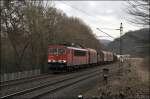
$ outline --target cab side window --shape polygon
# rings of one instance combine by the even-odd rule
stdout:
[[[86,56],[86,51],[76,50],[74,50],[74,56]]]

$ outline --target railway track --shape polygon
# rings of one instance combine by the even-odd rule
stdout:
[[[39,84],[43,83],[47,81],[49,81],[49,79],[51,79],[59,76],[60,75],[48,74],[44,74],[42,75],[38,76],[40,77],[36,76],[35,78],[31,78],[31,77],[26,79],[22,79],[15,81],[11,82],[7,82],[5,85],[5,83],[1,84],[0,89],[1,87],[0,95],[0,99],[1,99],[1,97],[9,95],[23,90],[36,86]]]
[[[56,78],[67,74],[57,75],[52,74],[48,74],[46,75],[42,75],[39,77],[27,79],[23,79],[18,81],[18,80],[15,82],[11,83],[11,82],[7,84],[1,85],[0,99],[4,96],[8,96],[12,94],[17,93],[24,90],[28,89],[32,87],[38,86],[40,84],[44,84],[42,83],[49,82],[51,79]]]
[[[10,99],[14,98],[13,99],[19,98],[17,99],[24,98],[28,98],[26,99],[30,98],[28,99],[33,98],[39,96],[39,91],[41,96],[41,94],[43,94],[47,93],[44,91],[44,89],[48,89],[46,88],[53,90],[55,89],[49,87],[53,87],[57,85],[58,86],[58,85],[63,83],[66,84],[68,83],[65,81],[68,81],[76,79],[83,76],[88,75],[92,73],[96,73],[95,72],[100,70],[95,70],[95,69],[89,72],[90,71],[88,71],[77,73],[76,73],[73,75],[68,75],[60,77],[59,77],[52,79],[51,78],[51,82],[42,83],[42,84],[35,87],[34,87],[20,91],[10,94],[5,95],[1,97],[1,99],[5,99],[12,98]],[[43,89],[44,93],[40,93],[42,92],[41,89],[42,91]],[[64,86],[63,84],[61,87]],[[57,86],[56,88],[59,89]],[[80,78],[79,82],[81,80]]]
[[[49,76],[50,77],[46,76],[45,79],[46,77],[50,78],[49,82],[47,79],[47,81],[45,80],[43,79],[45,78],[42,79],[42,76],[41,79],[44,80],[43,82],[40,83],[35,86],[33,86],[29,88],[25,88],[21,90],[14,92],[1,95],[0,99],[5,99],[12,98],[10,99],[14,98],[13,99],[19,98],[18,99],[22,98],[26,98],[29,99],[27,98],[31,99],[30,98],[38,97],[38,95],[41,96],[43,94],[50,93],[48,92],[50,91],[46,92],[44,90],[48,87],[49,90],[51,90],[51,92],[55,90],[55,91],[59,89],[57,86],[59,86],[60,82],[62,84],[64,84],[62,83],[67,84],[67,81],[73,80],[78,78],[82,76],[91,74],[92,72],[95,73],[97,71],[97,67],[92,68],[94,69],[88,70],[84,69],[84,71],[80,70],[79,72],[71,73],[70,75],[70,73],[66,75],[67,74],[63,75],[62,74],[58,76],[59,75],[55,75],[58,77],[52,77],[52,78]],[[26,82],[30,82],[33,81],[38,82],[39,80],[35,78],[32,79],[34,80],[29,79],[31,80]],[[82,78],[82,80],[80,79],[81,80],[77,81],[70,83],[70,85],[75,83],[76,82],[76,83],[83,80]],[[60,89],[61,88],[64,88],[65,86],[69,86],[67,85],[61,85]],[[57,89],[50,88],[50,87],[54,87],[52,86],[56,86]],[[101,66],[98,70],[99,72],[101,68],[102,69],[103,66]],[[45,93],[40,93],[42,92],[42,89],[44,92]],[[105,67],[107,67],[106,64]],[[12,85],[14,84],[9,84]],[[8,86],[7,84],[6,86]],[[30,96],[31,94],[31,97]]]
[[[37,80],[39,80],[51,77],[56,76],[55,74],[49,73],[45,73],[47,74],[43,74],[36,76],[25,78],[18,79],[14,80],[4,81],[5,82],[0,82],[0,86],[1,88],[5,87],[9,86],[7,87],[11,86],[15,86],[16,85],[25,83]],[[63,75],[66,74],[68,73],[63,73]],[[77,71],[81,71],[83,70],[79,70]],[[86,70],[86,69],[85,68],[85,70]],[[69,73],[70,73],[70,72],[69,71]],[[61,73],[61,75],[62,75],[62,74]],[[58,75],[57,74],[57,76],[58,76]]]
[[[55,93],[55,92],[67,87],[75,84],[79,82],[81,82],[92,77],[94,77],[100,73],[98,72],[94,72],[89,75],[83,76],[76,79],[74,79],[72,78],[66,81],[59,83],[55,85],[57,87],[52,87],[52,89],[50,85],[51,90],[45,91],[44,91],[41,93],[35,96],[31,96],[31,98],[29,95],[29,99],[35,99],[40,98],[45,95],[48,94],[50,94]]]
[[[3,88],[9,87],[17,85],[18,87],[18,85],[30,82],[44,79],[58,76],[59,75],[57,75],[50,73],[45,73],[47,74],[42,74],[40,75],[27,78],[24,78],[13,80],[2,82],[0,82],[0,87]],[[68,72],[61,74],[62,75],[66,75],[67,73]],[[79,71],[80,71],[80,70],[79,69]],[[81,71],[82,71],[82,70],[81,69]],[[70,73],[70,72],[69,71],[69,73]],[[72,73],[73,73],[73,72],[72,71]]]

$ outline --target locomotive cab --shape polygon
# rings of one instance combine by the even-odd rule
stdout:
[[[63,46],[49,46],[48,51],[48,59],[49,69],[63,69],[66,64],[67,64],[67,51],[65,47]]]

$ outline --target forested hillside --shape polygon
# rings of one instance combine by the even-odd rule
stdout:
[[[150,36],[149,29],[146,28],[144,29],[134,31],[130,31],[126,33],[126,34],[121,37],[122,41],[123,41],[122,43],[123,51],[122,49],[123,54],[131,54],[133,56],[143,56],[141,57],[148,56],[149,54],[149,49],[150,45],[149,40],[150,39],[149,36]],[[120,49],[119,44],[120,46],[120,38],[118,38],[116,39],[108,45],[107,49],[111,51],[115,52],[119,54]]]
[[[45,5],[42,1],[32,1],[28,0],[18,1],[13,0],[11,1],[2,1],[1,22],[1,73],[21,71],[34,69],[39,68],[43,71],[47,70],[47,48],[49,44],[54,44],[62,42],[78,43],[86,47],[94,48],[95,49],[99,50],[101,47],[100,43],[94,36],[90,27],[83,22],[83,21],[78,18],[74,17],[68,17],[65,13],[58,9],[53,7],[50,3]]]

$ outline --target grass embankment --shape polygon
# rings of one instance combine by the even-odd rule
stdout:
[[[112,77],[111,75],[107,84],[102,83],[98,83],[94,88],[88,91],[83,95],[87,97],[98,96],[115,96],[132,97],[139,97],[144,96],[144,97],[149,95],[149,62],[149,58],[132,58],[123,63],[121,75],[118,75],[118,74],[117,70]],[[116,65],[116,68],[113,69],[116,69],[120,67]]]

